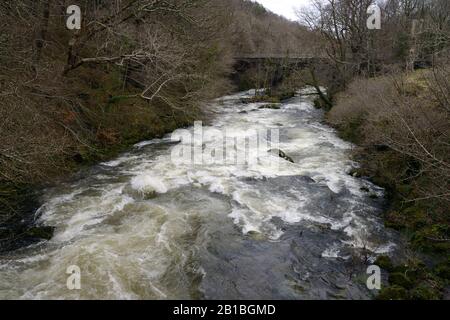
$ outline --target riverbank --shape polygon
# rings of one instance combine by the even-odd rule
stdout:
[[[388,206],[384,214],[385,226],[402,232],[409,244],[406,261],[400,265],[393,265],[388,256],[381,257],[375,262],[389,274],[389,286],[382,289],[378,299],[439,299],[448,297],[450,273],[450,218],[448,210],[448,199],[438,196],[448,190],[449,179],[446,173],[449,154],[448,145],[449,122],[448,113],[443,105],[448,94],[448,87],[443,86],[449,70],[421,70],[413,73],[367,79],[355,79],[347,90],[338,94],[333,107],[327,114],[327,122],[336,128],[343,139],[350,141],[357,146],[353,152],[354,159],[362,165],[351,173],[355,176],[366,177],[387,191]]]
[[[41,194],[40,190],[50,187],[62,181],[69,179],[77,172],[83,169],[101,162],[113,159],[136,143],[142,141],[161,137],[179,128],[183,128],[192,125],[194,120],[205,119],[203,112],[197,112],[190,115],[180,114],[177,116],[170,116],[169,119],[162,117],[160,122],[149,123],[149,131],[124,138],[116,143],[104,145],[99,144],[92,148],[86,149],[84,154],[79,153],[65,160],[67,167],[61,168],[60,172],[53,172],[52,178],[45,182],[12,184],[8,183],[0,184],[0,253],[18,249],[25,246],[44,240],[52,239],[54,228],[37,224],[36,220],[40,217],[35,214],[37,210],[41,205],[40,198]]]
[[[35,213],[40,206],[40,190],[65,180],[81,169],[109,159],[113,158],[139,141],[158,138],[176,129],[191,125],[194,120],[205,119],[204,101],[200,99],[196,102],[191,102],[182,110],[169,107],[161,100],[147,101],[139,96],[140,88],[127,82],[119,68],[113,67],[105,69],[90,66],[77,69],[77,74],[67,78],[62,78],[59,86],[65,90],[66,99],[73,105],[61,105],[60,97],[50,98],[34,97],[27,101],[17,101],[18,97],[5,97],[5,103],[27,103],[33,113],[29,116],[46,118],[46,122],[29,123],[26,132],[19,131],[9,133],[17,135],[17,139],[27,139],[21,144],[17,143],[16,147],[23,147],[38,153],[22,160],[18,157],[6,159],[3,163],[2,173],[3,179],[0,179],[0,252],[10,251],[52,237],[54,228],[37,225]],[[17,124],[24,123],[29,115],[21,109],[22,114],[17,113]],[[49,110],[39,111],[33,108],[47,100]],[[173,99],[178,99],[179,93],[171,95]],[[30,137],[30,131],[38,130],[34,135]]]

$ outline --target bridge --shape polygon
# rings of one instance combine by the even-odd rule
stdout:
[[[283,60],[302,60],[319,59],[324,58],[314,55],[310,55],[302,54],[304,55],[281,54],[241,54],[234,56],[235,61],[236,60]]]
[[[326,63],[327,59],[324,56],[308,54],[282,54],[278,53],[264,54],[258,53],[260,54],[239,54],[233,57],[235,62],[235,71],[241,72],[252,68],[263,69],[271,69],[275,68],[285,73],[292,69],[303,69],[309,66]]]
[[[319,61],[323,60],[327,57],[323,54],[301,53],[238,53],[233,57],[235,61],[273,61],[278,62],[282,61],[291,62],[298,62]]]
[[[308,54],[286,54],[274,53],[264,54],[266,53],[250,54],[242,53],[234,56],[234,69],[235,71],[232,77],[233,81],[237,84],[241,84],[248,81],[249,77],[254,77],[255,74],[259,74],[262,77],[269,77],[268,81],[274,86],[282,81],[286,77],[290,75],[293,71],[305,69],[311,66],[316,66],[325,64],[326,60],[324,56]],[[247,75],[250,70],[253,76]]]

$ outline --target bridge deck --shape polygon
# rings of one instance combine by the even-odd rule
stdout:
[[[308,55],[298,55],[276,54],[241,54],[243,55],[238,55],[234,57],[236,60],[265,59],[277,59],[298,60],[304,60],[315,59],[319,59],[324,58],[320,56]]]

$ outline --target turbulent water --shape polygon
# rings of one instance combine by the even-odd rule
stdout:
[[[252,92],[247,92],[215,100],[211,107],[218,113],[210,126],[240,136],[247,130],[280,129],[280,149],[293,159],[294,163],[282,159],[277,170],[272,166],[274,155],[269,152],[255,165],[201,165],[175,164],[171,159],[171,152],[176,146],[168,137],[143,142],[113,161],[100,164],[82,173],[81,178],[44,192],[44,204],[36,213],[39,223],[56,227],[53,239],[0,257],[0,298],[45,299],[94,299],[220,299],[363,299],[372,297],[365,285],[365,268],[361,269],[364,252],[369,251],[369,256],[396,250],[397,237],[383,228],[380,213],[383,190],[362,179],[347,174],[356,164],[349,160],[350,144],[339,139],[333,130],[322,123],[323,113],[312,106],[311,97],[295,97],[282,104],[280,109],[260,109],[261,103],[244,104],[239,100]],[[80,268],[81,286],[80,290],[69,290],[66,283],[68,267],[74,265]],[[205,145],[216,143],[212,138]]]

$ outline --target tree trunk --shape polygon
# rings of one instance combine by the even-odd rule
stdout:
[[[36,70],[37,66],[41,58],[42,54],[42,50],[45,42],[48,29],[49,20],[50,12],[50,0],[48,0],[44,2],[42,12],[42,16],[38,32],[37,33],[35,41],[35,50],[33,60],[33,65]]]

